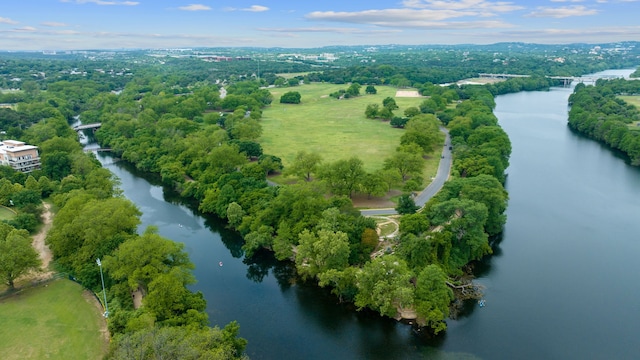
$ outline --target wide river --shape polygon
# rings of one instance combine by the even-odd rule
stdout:
[[[567,126],[567,100],[572,90],[568,88],[555,88],[547,92],[524,92],[497,97],[495,113],[511,140],[513,148],[507,186],[510,196],[505,231],[492,256],[484,262],[477,281],[485,286],[486,307],[471,304],[465,317],[449,321],[447,335],[432,341],[414,333],[410,326],[338,304],[335,298],[322,289],[293,281],[292,268],[276,262],[266,253],[251,261],[242,258],[240,237],[214,218],[203,216],[147,176],[137,173],[125,164],[100,155],[102,163],[119,177],[124,194],[143,212],[141,229],[149,225],[157,226],[161,235],[184,244],[196,267],[195,274],[198,282],[192,289],[203,293],[208,303],[208,313],[212,325],[222,325],[236,319],[241,327],[241,336],[248,340],[247,353],[253,359],[634,359],[640,358],[640,271],[634,267],[640,254],[640,169],[630,166],[623,156],[570,131]],[[632,71],[611,71],[606,74],[628,74]]]

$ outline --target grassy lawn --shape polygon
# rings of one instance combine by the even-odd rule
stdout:
[[[14,218],[16,214],[14,211],[6,207],[2,206],[0,206],[0,221],[6,220],[10,220]]]
[[[308,72],[298,72],[296,73],[278,73],[275,75],[282,77],[286,79],[289,79],[298,76],[304,76],[310,73]]]
[[[628,103],[633,105],[640,110],[640,96],[639,96],[635,95],[637,96],[619,96],[617,97]]]
[[[634,105],[639,111],[640,109],[640,96],[635,95],[637,96],[619,96],[617,97],[623,100],[629,104]],[[640,131],[640,122],[634,122],[628,125],[628,126],[630,130]]]
[[[408,106],[419,106],[423,98],[395,98],[396,88],[384,86],[376,86],[378,93],[374,95],[363,95],[359,97],[343,100],[337,100],[328,96],[330,93],[343,89],[347,90],[348,85],[324,84],[307,84],[301,86],[271,89],[275,99],[271,106],[264,110],[262,119],[263,133],[260,141],[265,153],[281,157],[285,166],[292,162],[297,152],[301,150],[320,153],[324,161],[330,162],[357,156],[362,160],[367,171],[381,169],[384,159],[394,152],[403,133],[402,129],[392,128],[389,123],[378,120],[367,119],[364,115],[366,106],[373,103],[382,105],[382,100],[388,96],[393,97],[400,108],[393,113],[401,117]],[[280,96],[289,90],[301,93],[302,103],[297,105],[279,103]],[[363,87],[360,93],[365,93]]]
[[[14,359],[102,359],[109,345],[100,331],[104,321],[98,308],[83,297],[83,290],[81,286],[69,280],[56,280],[45,285],[41,285],[24,291],[19,294],[0,300],[0,357],[5,360]]]

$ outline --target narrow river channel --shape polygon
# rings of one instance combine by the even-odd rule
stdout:
[[[141,230],[150,225],[157,226],[161,235],[184,244],[196,266],[195,275],[199,282],[192,289],[203,292],[208,303],[208,311],[212,325],[223,325],[233,320],[240,322],[242,336],[249,341],[247,352],[252,359],[548,359],[635,359],[640,353],[637,337],[640,332],[640,277],[634,263],[640,252],[640,169],[628,165],[624,157],[570,131],[567,126],[567,101],[572,89],[556,88],[550,91],[511,94],[498,97],[495,113],[512,142],[513,150],[507,183],[510,199],[505,230],[493,256],[485,261],[478,274],[478,281],[486,286],[486,307],[472,306],[463,318],[449,321],[448,333],[438,340],[428,340],[414,334],[409,326],[340,304],[323,289],[293,282],[292,267],[277,262],[265,252],[250,262],[242,257],[240,238],[215,219],[203,216],[148,176],[138,173],[128,165],[100,154],[99,159],[120,178],[123,192],[143,212]]]

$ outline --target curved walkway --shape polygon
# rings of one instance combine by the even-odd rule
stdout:
[[[432,181],[423,191],[418,194],[414,200],[418,207],[422,208],[430,198],[434,196],[443,186],[450,174],[452,163],[452,151],[450,150],[451,144],[450,137],[447,129],[441,126],[440,130],[445,134],[445,140],[442,153],[442,157],[435,177]],[[398,213],[392,208],[388,208],[386,209],[368,209],[360,211],[363,216],[393,215]]]

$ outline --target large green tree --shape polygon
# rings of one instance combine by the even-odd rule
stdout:
[[[310,181],[312,175],[317,171],[318,165],[322,162],[322,157],[318,153],[312,152],[307,152],[301,149],[296,155],[291,165],[285,169],[285,173],[288,174],[294,175],[306,181]]]
[[[299,234],[299,244],[297,248],[296,261],[296,267],[300,275],[304,278],[311,278],[316,276],[320,273],[325,272],[331,269],[341,270],[348,266],[349,250],[349,240],[346,233],[339,231],[336,232],[322,229],[315,234],[307,230]]]
[[[454,297],[452,290],[446,284],[447,279],[446,275],[439,266],[433,264],[425,267],[419,274],[416,280],[415,299],[415,308],[418,315],[418,323],[424,326],[429,326],[436,334],[446,329],[446,324],[444,321],[449,315],[449,305]]]
[[[399,310],[410,307],[413,303],[414,289],[410,281],[412,274],[404,260],[394,255],[383,255],[364,265],[362,269],[357,275],[358,292],[355,298],[355,305],[360,309],[367,307],[379,312],[380,314],[391,317],[395,317]]]
[[[12,289],[15,287],[14,280],[32,270],[36,270],[40,267],[41,263],[37,253],[31,244],[31,239],[27,230],[18,230],[7,224],[0,223],[0,277],[6,285]]]
[[[320,178],[326,182],[331,192],[336,195],[345,195],[351,197],[354,191],[356,191],[362,182],[366,173],[364,170],[362,160],[356,157],[352,157],[351,159],[341,160],[326,165],[320,169]]]

